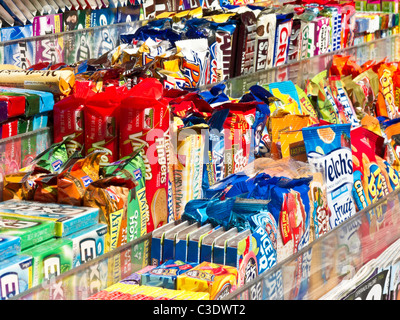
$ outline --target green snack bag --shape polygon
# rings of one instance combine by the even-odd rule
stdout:
[[[48,170],[52,173],[56,173],[60,171],[63,167],[63,165],[68,161],[68,156],[66,144],[68,139],[61,142],[52,145],[41,153],[33,160],[33,164],[40,167]]]
[[[333,124],[340,124],[338,109],[336,104],[332,93],[330,89],[326,84],[327,80],[327,72],[328,71],[324,70],[311,79],[310,86],[312,93],[316,98],[317,104],[315,106],[319,114],[320,118]]]
[[[137,186],[130,191],[128,196],[127,217],[127,241],[129,242],[147,234],[147,222],[150,218],[149,213],[149,207],[146,196],[146,192],[145,177],[146,169],[144,161],[141,155],[141,149],[138,149],[129,156],[124,157],[117,161],[103,167],[102,169],[102,173],[104,177],[118,176],[127,179],[135,179],[137,182]],[[132,253],[132,259],[137,259],[141,261],[133,261],[134,263],[139,265],[142,263],[142,259],[147,259],[143,256],[148,252],[147,247],[149,245],[148,241],[145,241],[135,247],[135,252]]]

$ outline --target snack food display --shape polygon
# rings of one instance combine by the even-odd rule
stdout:
[[[397,35],[399,21],[397,12],[357,12],[353,3],[299,2],[281,5],[217,2],[171,4],[165,11],[161,4],[109,2],[81,1],[68,4],[58,1],[52,5],[55,13],[44,15],[46,9],[27,5],[17,14],[7,5],[8,16],[0,20],[23,22],[27,27],[0,27],[1,41],[18,40],[9,47],[0,47],[0,181],[1,185],[0,214],[0,250],[5,261],[28,252],[33,258],[32,285],[37,286],[81,265],[96,263],[68,279],[56,282],[64,288],[59,292],[52,286],[32,296],[35,300],[50,298],[104,300],[112,299],[157,300],[222,299],[299,253],[297,260],[289,261],[281,280],[284,287],[294,286],[283,294],[285,299],[317,298],[313,290],[326,280],[330,290],[384,250],[390,235],[396,232],[396,199],[386,200],[399,190],[399,61],[397,51],[388,59],[363,61],[362,50],[372,50],[374,43],[358,49],[352,45]],[[331,232],[340,236],[333,251],[313,247],[315,242]],[[268,297],[271,293],[265,280],[243,298]],[[47,128],[52,134],[50,146],[41,137],[29,134]],[[52,247],[65,262],[47,259]],[[115,27],[120,22],[141,19],[151,20]],[[325,257],[332,259],[332,265],[318,269]],[[40,266],[52,262],[46,269],[52,274],[41,275]],[[96,288],[91,286],[93,271],[99,279]],[[369,211],[365,219],[355,220],[357,213]],[[342,48],[344,53],[355,51],[361,58],[339,53]],[[31,138],[22,142],[17,139],[26,134]],[[27,39],[30,35],[47,35],[41,38]],[[108,259],[98,261],[103,254],[110,254]],[[72,32],[58,36],[63,29]],[[376,5],[368,2],[366,10]],[[20,58],[14,66],[13,56]]]

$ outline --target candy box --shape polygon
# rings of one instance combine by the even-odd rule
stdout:
[[[159,265],[163,260],[163,249],[165,234],[168,231],[179,226],[179,224],[183,221],[174,221],[160,227],[156,229],[152,232],[151,251],[151,264],[154,265]]]
[[[55,237],[55,222],[32,218],[26,217],[16,217],[0,214],[0,237],[4,235],[11,235],[19,238],[21,243],[21,250],[24,250],[37,244]]]
[[[176,260],[187,261],[188,249],[188,244],[191,234],[200,228],[200,223],[193,223],[188,226],[182,230],[181,230],[176,234],[175,241],[174,257]]]
[[[204,237],[201,242],[200,255],[200,260],[198,260],[202,262],[204,261],[213,262],[213,256],[214,242],[216,238],[217,238],[226,232],[224,228],[218,228],[218,229]]]
[[[178,260],[167,260],[162,264],[152,269],[146,273],[141,274],[141,285],[154,286],[170,289],[176,289],[176,282],[177,276],[186,272],[191,269],[197,265],[197,263],[186,263],[182,261]]]
[[[0,299],[5,300],[13,297],[31,288],[32,286],[32,258],[29,256],[21,254],[18,254],[6,260],[0,261]]]
[[[22,88],[21,88],[0,87],[0,92],[6,92],[18,94],[28,94],[29,99],[29,95],[33,95],[35,97],[35,101],[39,104],[39,108],[37,112],[31,115],[33,115],[34,116],[39,113],[44,113],[50,111],[52,111],[54,106],[54,97],[53,93],[45,91],[37,90],[33,90]]]
[[[176,227],[166,232],[164,236],[163,251],[162,255],[163,257],[163,261],[174,259],[175,255],[175,245],[177,233],[182,230],[189,226],[189,221],[184,221],[181,223]]]
[[[11,257],[16,255],[21,252],[21,239],[17,237],[10,235],[5,235],[0,233],[0,261],[5,260]]]
[[[157,266],[151,265],[149,265],[145,267],[136,272],[133,273],[119,282],[134,285],[140,285],[141,283],[141,275],[149,272]]]
[[[234,267],[221,265],[208,262],[202,262],[202,263],[182,274],[177,277],[177,290],[185,290],[197,292],[206,292],[210,294],[210,300],[218,300],[223,298],[236,289],[238,278],[238,270]]]
[[[66,205],[51,203],[42,203],[31,201],[8,200],[0,203],[0,212],[9,215],[7,216],[22,217],[28,217],[48,221],[54,221],[56,224],[56,236],[59,237],[65,236],[90,226],[96,224],[98,221],[98,208],[81,207]]]
[[[72,269],[72,263],[73,253],[72,246],[73,244],[71,240],[64,238],[59,238],[55,239],[51,239],[34,246],[23,251],[23,254],[32,256],[33,260],[33,285],[35,286],[40,284],[46,280],[50,280],[52,276],[57,276],[71,269]]]
[[[330,40],[331,39],[330,32],[330,18],[328,17],[319,17],[314,20],[310,22],[315,25],[314,32],[315,30],[315,48],[314,55],[318,55],[326,53],[330,50],[331,45]]]
[[[187,253],[187,261],[189,262],[193,262],[200,263],[201,243],[203,238],[210,233],[218,229],[218,227],[214,228],[211,224],[207,224],[190,234],[190,237],[188,242]]]
[[[76,267],[86,262],[94,259],[100,256],[105,253],[105,235],[107,232],[107,225],[100,223],[94,225],[81,230],[71,234],[66,237],[73,241],[73,267]]]
[[[226,253],[227,245],[229,240],[232,239],[237,236],[238,232],[237,228],[235,227],[234,227],[220,235],[220,236],[216,238],[213,244],[213,253],[212,260],[211,262],[225,265],[226,263]]]

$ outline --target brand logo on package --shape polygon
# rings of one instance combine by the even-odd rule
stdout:
[[[61,260],[59,256],[57,255],[51,255],[43,260],[43,267],[44,279],[48,280],[52,278],[53,277],[57,277],[61,272]]]
[[[1,299],[4,300],[8,299],[14,296],[19,294],[19,289],[18,274],[14,272],[10,272],[6,273],[0,277],[0,287]]]
[[[85,187],[88,187],[93,181],[89,176],[85,176],[80,179],[83,181]]]
[[[3,220],[1,221],[0,222],[0,226],[5,228],[16,229],[24,229],[31,228],[40,224],[41,223],[28,221],[14,220]]]
[[[80,262],[83,263],[94,259],[97,257],[96,246],[96,241],[93,239],[85,239],[81,241],[80,241],[79,245],[80,251]]]
[[[51,164],[54,171],[58,171],[61,167],[63,163],[60,159],[59,159],[55,161]]]

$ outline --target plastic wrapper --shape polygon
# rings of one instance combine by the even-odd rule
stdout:
[[[393,65],[385,63],[380,63],[373,67],[375,72],[378,74],[379,82],[379,90],[376,105],[376,110],[377,116],[387,117],[391,119],[397,118],[399,115],[399,111],[395,105],[395,100],[393,82],[393,74],[396,69]]]
[[[96,150],[89,154],[85,157],[76,161],[59,173],[57,178],[58,196],[58,203],[81,206],[83,205],[83,198],[86,190],[91,183],[99,179],[99,173],[101,158],[105,153],[102,151]]]

